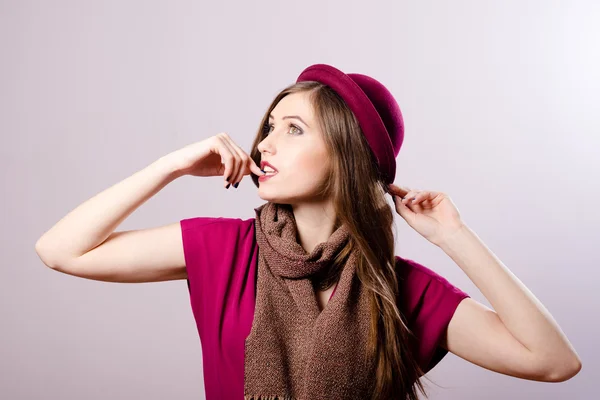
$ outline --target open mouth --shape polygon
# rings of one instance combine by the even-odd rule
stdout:
[[[279,173],[276,171],[268,171],[262,170],[265,171],[265,175],[263,175],[259,177],[259,181],[264,181],[271,178]]]

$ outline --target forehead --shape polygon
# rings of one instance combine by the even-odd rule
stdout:
[[[313,109],[308,92],[300,92],[298,93],[293,93],[286,96],[276,105],[272,112],[275,118],[281,118],[288,115],[299,115],[310,124],[310,119],[312,122],[313,116]]]

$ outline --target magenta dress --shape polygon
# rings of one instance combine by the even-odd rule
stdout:
[[[197,217],[180,220],[186,265],[188,286],[192,311],[196,322],[202,351],[206,400],[243,400],[244,376],[244,350],[245,340],[251,329],[255,304],[258,248],[254,232],[254,218],[247,219],[216,217]],[[438,346],[457,306],[465,298],[470,296],[433,271],[414,261],[396,256],[398,271],[402,278],[400,291],[403,301],[398,305],[407,318],[409,327],[419,340],[415,354],[420,365],[425,372],[429,371],[447,354],[447,350]]]

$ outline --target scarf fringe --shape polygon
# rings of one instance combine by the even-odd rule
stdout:
[[[278,395],[245,395],[243,400],[296,400],[294,397],[285,395],[284,396]]]

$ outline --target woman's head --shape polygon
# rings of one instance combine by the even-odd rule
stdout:
[[[360,180],[365,180],[377,185],[378,172],[368,145],[353,114],[341,97],[329,87],[318,82],[299,82],[284,89],[274,100],[263,117],[260,130],[253,144],[251,156],[259,166],[261,161],[266,161],[279,172],[265,181],[259,181],[254,174],[252,178],[259,189],[259,196],[264,200],[284,204],[296,204],[304,202],[335,201],[335,195],[340,193],[337,188],[345,186],[347,191]],[[385,184],[380,187],[385,190]]]
[[[311,97],[313,93],[309,90],[297,91],[293,91],[282,97],[265,117],[260,135],[260,142],[256,147],[260,154],[257,164],[266,161],[276,169],[277,174],[264,181],[259,182],[259,197],[272,202],[290,204],[294,204],[302,202],[310,202],[315,198],[321,198],[324,183],[330,179],[331,173],[331,157],[319,118],[315,114]]]
[[[253,143],[250,155],[255,162],[267,161],[280,172],[267,180],[259,182],[257,175],[251,175],[261,198],[274,203],[298,205],[303,203],[328,202],[335,213],[336,224],[345,224],[350,233],[351,239],[328,271],[326,277],[315,277],[325,283],[320,288],[327,288],[336,282],[349,254],[358,250],[357,275],[361,283],[370,292],[371,306],[371,325],[369,350],[375,359],[377,367],[373,399],[397,398],[418,399],[416,388],[426,394],[419,378],[423,374],[412,354],[410,343],[413,338],[397,305],[399,297],[393,234],[394,211],[385,197],[389,187],[376,163],[376,159],[355,115],[344,100],[330,86],[314,81],[300,81],[286,88],[277,95],[263,117],[259,131]]]

